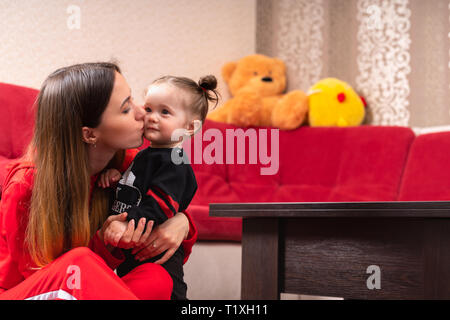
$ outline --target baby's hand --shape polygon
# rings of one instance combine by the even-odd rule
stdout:
[[[119,181],[121,177],[121,175],[119,171],[115,169],[108,169],[108,170],[102,173],[99,179],[98,184],[101,187],[105,188],[109,187],[113,184]]]
[[[117,221],[117,220],[110,223],[107,228],[104,232],[104,240],[105,244],[110,244],[116,247],[118,246],[119,242],[126,230],[128,225],[128,221]]]

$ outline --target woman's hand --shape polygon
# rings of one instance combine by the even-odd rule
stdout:
[[[117,244],[117,248],[118,247],[125,249],[130,249],[135,247],[140,246],[148,239],[151,234],[153,226],[153,220],[148,221],[146,229],[145,226],[146,218],[141,218],[138,223],[137,227],[135,228],[134,220],[129,221],[127,228]]]
[[[146,260],[150,258],[158,255],[165,251],[167,251],[160,259],[155,262],[157,264],[163,264],[172,256],[179,247],[184,239],[186,239],[189,232],[189,222],[186,216],[182,213],[177,213],[176,215],[155,228],[147,239],[133,249],[131,254],[136,254],[135,258],[140,261]]]

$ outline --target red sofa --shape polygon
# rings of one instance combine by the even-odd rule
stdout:
[[[199,189],[190,207],[199,228],[199,239],[208,240],[232,240],[239,241],[241,237],[241,220],[237,218],[208,217],[208,204],[228,202],[297,202],[360,201],[391,201],[399,199],[399,191],[402,187],[404,169],[413,159],[408,159],[409,152],[416,139],[412,129],[403,127],[389,127],[361,126],[350,128],[320,128],[302,127],[296,130],[279,132],[279,170],[276,175],[264,176],[260,174],[261,164],[250,165],[228,164],[218,165],[192,164],[198,181]],[[211,128],[217,128],[225,135],[226,129],[238,129],[229,125],[207,122],[203,128],[204,132]],[[414,176],[414,169],[406,170],[410,176]],[[212,142],[204,141],[204,147]],[[418,137],[419,145],[422,138]]]
[[[450,162],[450,131],[416,136],[410,128],[399,127],[361,126],[350,128],[318,128],[304,127],[290,131],[279,131],[279,169],[275,175],[261,175],[260,169],[269,166],[261,164],[249,164],[248,155],[246,164],[226,164],[226,151],[221,156],[224,164],[197,163],[191,156],[191,162],[197,178],[199,188],[189,208],[198,227],[200,240],[222,240],[241,241],[241,220],[237,218],[227,218],[209,217],[209,203],[238,202],[316,202],[341,201],[450,200],[450,171],[447,166]],[[37,90],[0,83],[0,191],[5,177],[7,164],[21,155],[31,136],[34,116],[32,106],[37,94]],[[210,150],[215,138],[206,138],[205,133],[209,131],[224,138],[222,144],[225,150],[227,129],[235,133],[238,127],[207,121],[202,129],[202,143],[197,145],[192,138],[186,146],[193,151],[201,146],[202,155]],[[237,146],[235,142],[233,150],[237,156]],[[260,128],[250,128],[254,130],[257,134]],[[248,153],[249,147],[247,143],[245,149]]]
[[[6,177],[7,167],[14,159],[18,158],[22,155],[32,136],[34,123],[35,111],[32,107],[38,94],[38,90],[15,85],[0,83],[0,196],[2,190],[3,182]]]

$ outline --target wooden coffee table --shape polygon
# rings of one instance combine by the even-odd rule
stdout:
[[[280,299],[280,292],[337,297],[349,299],[450,299],[450,201],[434,201],[430,202],[383,202],[293,203],[244,203],[210,204],[210,215],[218,217],[243,217],[242,252],[242,299]]]

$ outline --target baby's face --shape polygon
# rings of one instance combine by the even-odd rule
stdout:
[[[188,129],[188,116],[185,107],[189,100],[188,94],[183,90],[179,89],[172,85],[167,83],[150,85],[145,98],[145,112],[144,137],[151,141],[151,145],[155,147],[160,146],[169,147],[176,144],[182,140],[172,141],[172,135],[176,129]]]

